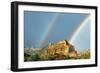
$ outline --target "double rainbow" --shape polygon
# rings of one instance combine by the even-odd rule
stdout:
[[[43,47],[45,44],[47,39],[48,39],[50,32],[57,21],[59,19],[60,15],[61,14],[56,14],[51,22],[48,24],[47,29],[48,29],[44,34],[41,41],[40,42],[40,47]],[[69,43],[72,44],[74,40],[77,36],[81,30],[88,21],[90,19],[90,15],[88,15],[80,24],[76,29],[75,32],[74,32],[69,40]]]

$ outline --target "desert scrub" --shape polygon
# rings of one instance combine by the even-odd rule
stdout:
[[[86,52],[88,51],[84,52],[81,52],[80,55],[79,59],[90,59],[90,52]]]

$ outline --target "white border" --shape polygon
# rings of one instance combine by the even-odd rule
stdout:
[[[38,6],[31,6],[23,5],[19,5],[18,8],[18,15],[19,13],[18,18],[18,27],[19,25],[18,30],[18,36],[19,34],[18,39],[19,37],[18,42],[19,40],[18,45],[18,68],[30,68],[43,67],[58,66],[65,66],[78,65],[91,64],[95,64],[95,44],[94,46],[95,42],[95,38],[94,40],[95,36],[95,11],[91,9],[87,9],[71,8],[66,8],[68,7],[64,8],[58,7],[54,7]],[[91,59],[83,60],[69,60],[53,61],[46,61],[30,62],[24,62],[24,32],[23,34],[24,30],[24,10],[31,11],[42,11],[49,12],[47,11],[52,12],[62,12],[66,13],[64,12],[77,13],[90,13],[91,15]]]

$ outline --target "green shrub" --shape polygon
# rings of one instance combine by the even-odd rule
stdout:
[[[40,59],[40,57],[38,53],[34,53],[36,54],[31,55],[31,61],[39,61]]]

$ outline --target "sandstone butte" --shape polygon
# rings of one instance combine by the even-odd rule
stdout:
[[[47,53],[55,56],[55,55],[59,57],[55,57],[59,59],[64,59],[65,57],[76,58],[78,57],[78,54],[74,47],[73,45],[72,47],[71,43],[70,45],[67,40],[62,40],[58,42],[53,44],[50,43],[47,48]]]

